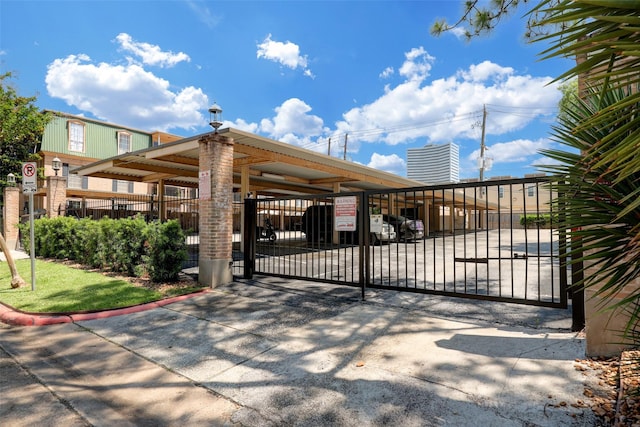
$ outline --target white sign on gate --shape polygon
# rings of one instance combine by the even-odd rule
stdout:
[[[335,231],[356,231],[357,215],[357,201],[355,196],[345,196],[343,197],[336,197],[334,201],[334,215],[335,219],[334,226]]]
[[[27,162],[22,164],[22,175],[23,193],[35,193],[37,190],[37,164],[34,162]]]

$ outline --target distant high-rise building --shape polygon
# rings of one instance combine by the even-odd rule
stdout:
[[[436,145],[432,144],[428,144],[421,148],[413,148],[407,150],[407,178],[430,184],[455,183],[460,182],[459,175],[459,146],[452,142],[451,143]]]

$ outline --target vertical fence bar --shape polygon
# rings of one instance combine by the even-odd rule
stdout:
[[[456,204],[455,194],[456,194],[455,188],[452,188],[452,197],[450,213],[450,222],[452,230],[452,257],[451,264],[453,267],[453,273],[452,271],[453,279],[453,292],[457,292],[456,273],[456,265],[455,261],[456,255]]]
[[[478,233],[482,233],[482,217],[478,204],[478,192],[479,190],[482,197],[482,187],[479,186],[474,189],[473,195],[473,207],[474,221],[476,225],[475,233],[474,231],[473,236],[473,257],[478,259]],[[474,293],[478,294],[478,264],[477,261],[474,265],[475,272],[474,279]]]
[[[357,228],[358,232],[358,282],[361,288],[361,299],[365,301],[365,290],[368,283],[368,279],[370,275],[370,264],[368,261],[368,250],[365,246],[365,234],[368,233],[370,227],[368,211],[369,201],[369,193],[362,192],[359,196],[359,204],[362,214],[358,216],[358,224]]]
[[[427,192],[423,189],[421,192],[424,209],[423,207],[424,227],[424,238],[422,244],[422,251],[423,255],[422,258],[423,264],[422,289],[426,290],[427,286],[427,242],[430,237],[432,233],[431,224],[431,205],[429,201],[430,200],[427,196]]]
[[[466,186],[463,190],[463,205],[462,207],[464,216],[463,225],[463,261],[462,266],[463,264],[464,282],[464,293],[468,293],[467,286],[467,281],[468,281],[466,264],[467,254],[467,236],[468,232],[467,227],[467,214],[468,210],[467,205],[467,190]]]
[[[537,241],[537,281],[537,298],[540,302],[542,297],[541,280],[541,255],[540,236],[541,238],[540,229],[541,222],[540,199],[540,184],[538,181],[536,184],[536,219]],[[553,280],[553,274],[550,279]],[[553,291],[552,291],[551,295],[553,295]]]
[[[490,252],[490,248],[489,244],[490,238],[489,205],[489,188],[487,184],[483,183],[482,189],[484,192],[484,207],[485,229],[485,252],[484,254],[487,260],[486,264],[485,279],[486,282],[485,291],[487,295],[490,295],[490,270],[489,266]]]
[[[497,252],[498,250],[498,271],[499,295],[501,298],[503,294],[502,289],[502,233],[502,213],[501,211],[502,199],[505,198],[500,196],[504,194],[504,188],[497,184],[496,190],[497,208],[497,223],[498,245]]]
[[[436,290],[437,277],[436,275],[437,271],[436,264],[437,260],[436,255],[437,247],[436,242],[436,238],[438,231],[436,230],[434,235],[432,249],[433,256],[432,263],[433,279],[432,290]],[[431,190],[433,203],[433,214],[434,220],[433,222],[435,226],[436,220],[439,226],[439,220],[441,209],[440,205],[436,205],[436,193],[435,189]]]
[[[245,213],[244,218],[244,251],[243,264],[244,268],[243,277],[246,279],[252,279],[255,269],[256,241],[256,200],[247,198],[244,203],[244,209]]]
[[[510,231],[510,252],[509,256],[510,260],[511,280],[511,296],[513,297],[515,294],[515,283],[513,251],[514,237],[513,233],[514,227],[514,209],[512,201],[509,205]],[[509,193],[512,200],[516,199],[516,197],[513,197],[514,191],[514,186],[512,182],[508,185],[510,186]]]

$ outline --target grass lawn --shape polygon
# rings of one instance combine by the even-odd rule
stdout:
[[[31,261],[27,259],[16,260],[19,275],[27,282],[27,286],[15,289],[10,287],[11,277],[7,262],[0,262],[0,302],[26,312],[51,313],[58,313],[100,310],[124,307],[159,300],[166,297],[191,293],[203,289],[203,286],[194,281],[157,285],[141,279],[107,275],[100,272],[85,270],[80,267],[58,262],[37,259],[35,266],[35,292],[31,288]]]

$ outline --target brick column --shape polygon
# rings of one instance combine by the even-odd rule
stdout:
[[[213,133],[202,137],[199,141],[199,268],[198,280],[201,284],[212,287],[229,283],[233,280],[232,271],[233,203],[233,160],[234,144],[233,139]]]
[[[60,215],[64,215],[66,207],[66,196],[67,178],[60,176],[48,176],[46,179],[47,184],[46,189],[47,192],[46,197],[46,206],[47,216],[50,218],[54,218]]]
[[[4,237],[9,249],[16,249],[18,246],[18,242],[19,234],[18,225],[20,221],[20,196],[21,190],[17,187],[5,187],[4,190],[3,223]]]

